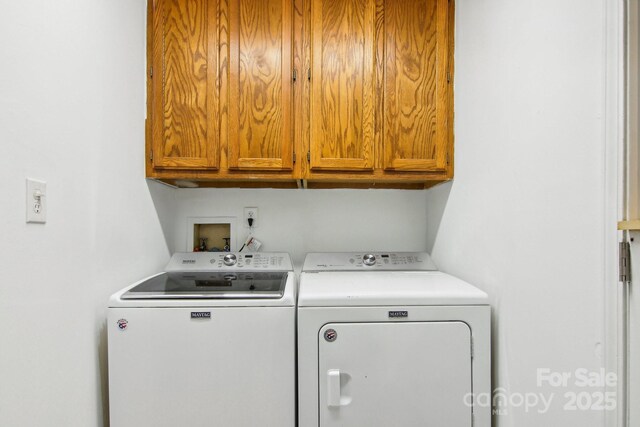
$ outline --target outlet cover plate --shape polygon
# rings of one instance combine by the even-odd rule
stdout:
[[[245,207],[244,210],[244,226],[245,228],[249,228],[248,220],[249,218],[253,218],[253,223],[251,228],[255,228],[258,227],[258,208],[256,207]]]

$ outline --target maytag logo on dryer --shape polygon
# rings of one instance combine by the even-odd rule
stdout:
[[[388,314],[389,318],[407,318],[408,316],[408,311],[389,311]]]
[[[194,319],[210,319],[211,317],[211,312],[191,312],[191,318]]]
[[[196,262],[196,260],[194,259],[184,259],[183,261],[182,259],[182,264],[195,264]]]
[[[125,331],[127,329],[128,325],[128,321],[125,319],[119,319],[117,322],[118,329],[121,331]]]

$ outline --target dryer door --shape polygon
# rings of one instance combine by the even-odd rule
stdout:
[[[472,425],[472,413],[471,332],[467,324],[460,322],[401,322],[397,323],[337,323],[325,325],[319,332],[319,418],[321,427],[338,426],[392,426],[415,427],[432,426],[467,427]]]

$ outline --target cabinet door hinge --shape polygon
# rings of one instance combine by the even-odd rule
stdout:
[[[619,242],[619,282],[626,283],[631,281],[630,251],[630,246],[629,242]]]
[[[308,76],[308,81],[311,81],[311,70],[309,67],[308,72],[307,78]]]
[[[310,162],[311,154],[310,156],[310,151],[308,151],[307,154],[307,161]]]
[[[150,78],[153,78],[153,68],[151,65],[149,73],[150,74]]]
[[[154,151],[150,150],[150,161],[153,161],[153,152]]]
[[[296,154],[294,150],[293,155],[292,159],[294,165],[296,162]]]
[[[292,76],[292,81],[295,83],[297,80],[297,69],[293,69]]]
[[[449,72],[447,72],[447,83],[450,83],[451,79],[451,73]]]

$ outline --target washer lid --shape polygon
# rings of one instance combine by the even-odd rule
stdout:
[[[165,273],[155,276],[141,283],[124,293],[121,298],[126,300],[145,299],[278,299],[283,297],[288,272],[244,272],[240,273],[230,272],[183,272]]]
[[[382,306],[464,305],[489,305],[487,294],[462,280],[441,272],[405,272],[365,271],[359,272],[303,272],[300,277],[300,285],[298,301],[298,307]]]

